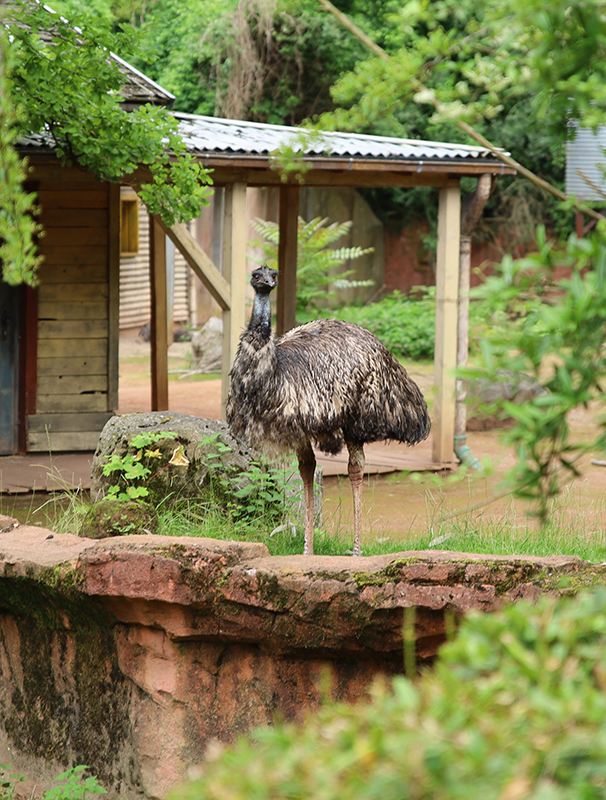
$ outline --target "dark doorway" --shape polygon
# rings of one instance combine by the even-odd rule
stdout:
[[[18,406],[19,392],[19,338],[21,295],[20,287],[13,287],[0,280],[0,455],[10,455],[18,452],[18,432],[19,410]]]

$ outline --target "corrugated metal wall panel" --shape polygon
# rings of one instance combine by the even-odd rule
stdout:
[[[566,193],[575,195],[578,199],[586,201],[602,201],[606,199],[606,180],[604,173],[600,167],[606,167],[606,156],[604,152],[606,148],[606,126],[600,127],[595,134],[591,129],[581,128],[575,124],[576,132],[575,138],[567,142],[566,151]],[[603,195],[595,188],[586,182],[580,173],[584,174],[590,181],[604,193]]]
[[[139,208],[139,252],[133,256],[121,256],[120,267],[120,329],[141,327],[150,321],[151,298],[149,276],[149,219],[146,207],[140,203]],[[173,319],[175,323],[187,323],[189,319],[189,267],[178,250],[175,255],[175,285]],[[124,194],[129,194],[127,189]]]
[[[183,257],[178,250],[175,255],[175,274],[174,295],[173,318],[173,322],[189,323],[189,289],[190,285],[189,274],[189,268]]]

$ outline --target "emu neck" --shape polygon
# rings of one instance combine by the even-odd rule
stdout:
[[[270,341],[272,332],[271,327],[271,312],[270,297],[269,293],[264,293],[256,292],[255,295],[252,312],[248,327],[248,331],[253,334],[257,346],[261,347]]]

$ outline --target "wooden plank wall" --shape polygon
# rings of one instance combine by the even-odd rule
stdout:
[[[39,168],[36,172],[39,188],[40,221],[46,230],[39,247],[45,261],[39,271],[38,312],[37,387],[36,413],[28,418],[29,450],[34,451],[94,450],[101,428],[111,415],[110,400],[117,396],[117,386],[110,386],[110,364],[118,355],[110,352],[109,310],[111,257],[117,258],[117,247],[110,248],[110,187],[91,178],[65,170],[67,179],[61,180],[57,169],[46,180],[44,170]],[[117,350],[116,331],[113,346]],[[111,383],[118,382],[115,374]],[[113,192],[114,203],[119,201]]]

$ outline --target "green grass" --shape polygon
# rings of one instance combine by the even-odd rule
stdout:
[[[252,541],[265,543],[272,555],[290,555],[301,554],[303,549],[303,531],[301,526],[281,525],[276,521],[264,523],[261,519],[258,524],[244,523],[235,523],[217,507],[210,508],[191,506],[182,510],[168,509],[160,512],[158,534],[170,536],[193,536],[235,541]],[[316,555],[350,555],[353,543],[353,533],[348,531],[329,534],[321,530],[316,530],[314,537],[314,551]],[[371,555],[393,552],[395,544],[394,540],[368,541],[364,547],[364,554]]]
[[[589,500],[578,491],[570,490],[553,505],[549,524],[541,529],[532,519],[518,518],[513,501],[500,518],[463,514],[444,520],[444,507],[428,504],[428,531],[420,535],[362,536],[362,553],[367,556],[413,550],[437,549],[450,551],[500,555],[573,555],[594,563],[606,562],[606,494],[597,501]],[[234,541],[264,542],[272,555],[301,554],[303,549],[302,527],[280,526],[280,520],[259,518],[235,521],[216,504],[189,501],[181,504],[179,508],[161,506],[157,509],[158,533],[167,536],[203,537]],[[12,514],[28,524],[44,525],[59,533],[78,533],[89,504],[87,493],[61,491],[36,504],[32,498],[17,513],[15,508],[0,508],[0,512]],[[338,524],[336,532],[315,531],[314,547],[316,555],[347,555],[351,553],[354,530]]]
[[[606,562],[606,493],[596,500],[589,499],[581,489],[567,489],[552,502],[548,522],[541,528],[535,519],[519,516],[515,503],[511,501],[500,518],[467,514],[452,515],[452,519],[440,509],[440,518],[436,512],[427,534],[409,539],[408,544],[410,549],[439,549],[453,551],[500,555],[532,555],[539,556],[562,555],[573,555],[595,563]]]

